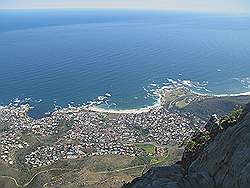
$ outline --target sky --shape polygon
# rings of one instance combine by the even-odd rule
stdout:
[[[250,0],[0,0],[0,9],[32,9],[55,8],[123,8],[128,9],[126,8],[137,9],[155,9],[178,10],[190,11],[209,12],[215,12],[238,13],[250,13]]]

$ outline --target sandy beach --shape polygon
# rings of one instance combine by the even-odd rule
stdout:
[[[158,109],[162,107],[162,97],[164,96],[160,95],[159,96],[159,97],[157,101],[152,105],[147,107],[135,109],[108,109],[102,108],[98,106],[95,105],[87,107],[88,110],[96,112],[104,113],[121,114],[136,114],[145,113],[149,112],[149,111],[154,109]]]

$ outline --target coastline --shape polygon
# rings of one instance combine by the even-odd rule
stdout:
[[[161,108],[162,106],[163,95],[161,95],[161,91],[162,92],[164,88],[160,88],[155,94],[157,97],[156,103],[155,101],[154,104],[146,107],[130,109],[108,109],[97,106],[99,105],[94,105],[86,107],[86,109],[92,111],[102,113],[119,114],[135,114],[146,113],[152,110]]]
[[[219,95],[213,94],[205,94],[196,92],[191,89],[184,86],[172,87],[174,86],[163,86],[162,88],[158,89],[157,94],[158,98],[156,102],[153,105],[141,108],[129,109],[107,109],[100,107],[96,105],[90,106],[86,108],[91,111],[103,113],[118,114],[135,114],[146,113],[150,111],[151,110],[158,109],[162,107],[164,102],[164,96],[160,93],[165,92],[170,92],[181,88],[182,89],[187,90],[191,93],[195,95],[206,97],[219,97],[217,98],[224,97],[235,97],[246,96],[250,96],[250,92],[246,92],[235,94],[217,94]]]
[[[162,86],[162,87],[155,90],[154,93],[156,100],[153,104],[146,107],[130,109],[120,109],[108,108],[104,108],[98,105],[94,104],[83,106],[76,106],[78,107],[73,106],[67,107],[63,107],[60,109],[50,112],[50,116],[58,111],[63,110],[68,110],[72,109],[79,110],[85,110],[99,113],[120,114],[137,114],[146,113],[152,110],[159,109],[164,105],[164,101],[168,98],[168,93],[174,92],[176,90],[181,89],[184,91],[190,92],[190,94],[193,94],[198,96],[209,97],[231,97],[246,96],[250,96],[250,91],[248,92],[244,92],[236,94],[217,94],[219,95],[209,93],[205,94],[206,93],[200,93],[192,90],[191,88],[184,85],[172,85],[168,86]],[[13,104],[14,103],[9,103],[11,104],[0,106],[0,110],[1,109]],[[25,105],[28,105],[30,110],[32,108],[28,103]]]
[[[128,109],[107,109],[96,106],[87,107],[86,109],[91,111],[103,113],[118,114],[135,114],[146,113],[150,111],[151,110],[160,108],[162,105],[157,102],[157,103],[151,106],[146,107],[142,108]]]
[[[250,90],[249,92],[245,92],[233,94],[207,94],[201,93],[194,91],[193,92],[190,88],[190,92],[191,92],[196,95],[202,96],[213,97],[235,97],[246,96],[250,96]]]
[[[237,94],[225,94],[217,95],[213,95],[216,97],[231,97],[244,96],[250,96],[250,90],[249,92],[245,92]]]

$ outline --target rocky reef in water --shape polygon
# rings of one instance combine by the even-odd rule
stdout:
[[[125,184],[123,188],[248,188],[250,185],[250,103],[244,107],[246,108],[236,110],[221,118],[219,118],[215,115],[213,115],[206,125],[204,131],[196,133],[186,145],[182,160],[173,165],[164,167],[154,167],[141,177],[135,179],[130,183]]]

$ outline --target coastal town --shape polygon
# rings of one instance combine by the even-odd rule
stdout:
[[[35,168],[52,164],[56,161],[64,159],[74,159],[109,154],[114,155],[141,156],[145,155],[144,151],[135,145],[139,143],[152,143],[160,149],[171,143],[181,145],[183,141],[191,136],[194,131],[201,128],[205,121],[191,113],[182,113],[177,110],[171,110],[163,106],[151,109],[138,113],[115,113],[94,111],[90,108],[82,107],[73,107],[63,108],[54,112],[50,116],[38,119],[33,119],[26,114],[30,108],[28,104],[17,106],[10,105],[0,109],[1,134],[0,141],[0,159],[10,165],[15,165],[15,153],[19,151],[25,151],[22,160],[29,168]]]
[[[118,155],[142,157],[146,153],[136,144],[151,143],[159,148],[163,148],[169,144],[181,145],[185,139],[189,138],[196,130],[200,129],[205,125],[205,121],[194,114],[181,112],[176,109],[169,109],[184,95],[180,95],[180,91],[178,89],[174,92],[165,91],[161,99],[162,104],[146,110],[128,112],[99,110],[93,107],[72,107],[62,108],[55,111],[49,116],[37,119],[33,119],[27,115],[30,108],[29,104],[17,105],[8,105],[0,109],[0,159],[9,165],[15,165],[16,161],[16,152],[22,153],[22,157],[17,158],[30,168],[35,168],[52,164],[57,161],[64,159],[76,159],[86,157],[106,155]],[[190,102],[199,99],[198,95],[183,99]],[[187,96],[184,90],[180,90]],[[178,97],[173,95],[178,93]]]

